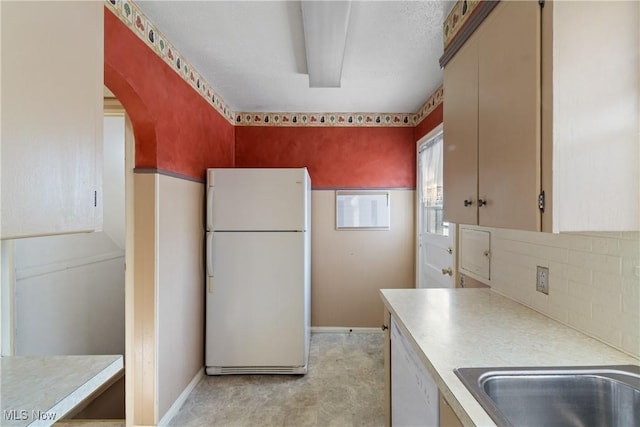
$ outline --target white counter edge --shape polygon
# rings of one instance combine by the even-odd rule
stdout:
[[[123,362],[123,357],[121,356],[115,360],[104,368],[97,374],[74,391],[65,397],[52,407],[42,413],[56,414],[55,420],[35,420],[27,425],[30,427],[47,427],[53,425],[71,411],[78,405],[109,382],[122,371],[124,367]]]

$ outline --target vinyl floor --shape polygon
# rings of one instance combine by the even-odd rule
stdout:
[[[361,333],[339,334],[314,333],[311,337],[309,371],[305,376],[273,375],[249,375],[205,376],[189,396],[180,410],[171,422],[171,426],[180,427],[203,426],[248,427],[290,426],[353,427],[358,426],[375,427],[384,425],[384,335],[380,333]]]

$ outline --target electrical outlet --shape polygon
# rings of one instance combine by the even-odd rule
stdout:
[[[548,267],[537,266],[536,283],[536,291],[541,292],[547,295],[549,294],[549,271]]]

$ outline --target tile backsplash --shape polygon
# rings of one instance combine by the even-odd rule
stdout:
[[[495,290],[544,314],[637,357],[640,357],[640,232],[601,232],[552,234],[461,225],[461,227],[491,231],[491,263],[490,280],[482,280]],[[549,296],[536,291],[536,266],[549,267]]]

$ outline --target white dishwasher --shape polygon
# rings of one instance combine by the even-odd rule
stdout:
[[[391,321],[391,427],[415,427],[420,426],[435,427],[439,426],[439,397],[437,385],[425,368],[407,340],[402,334],[392,316]]]

